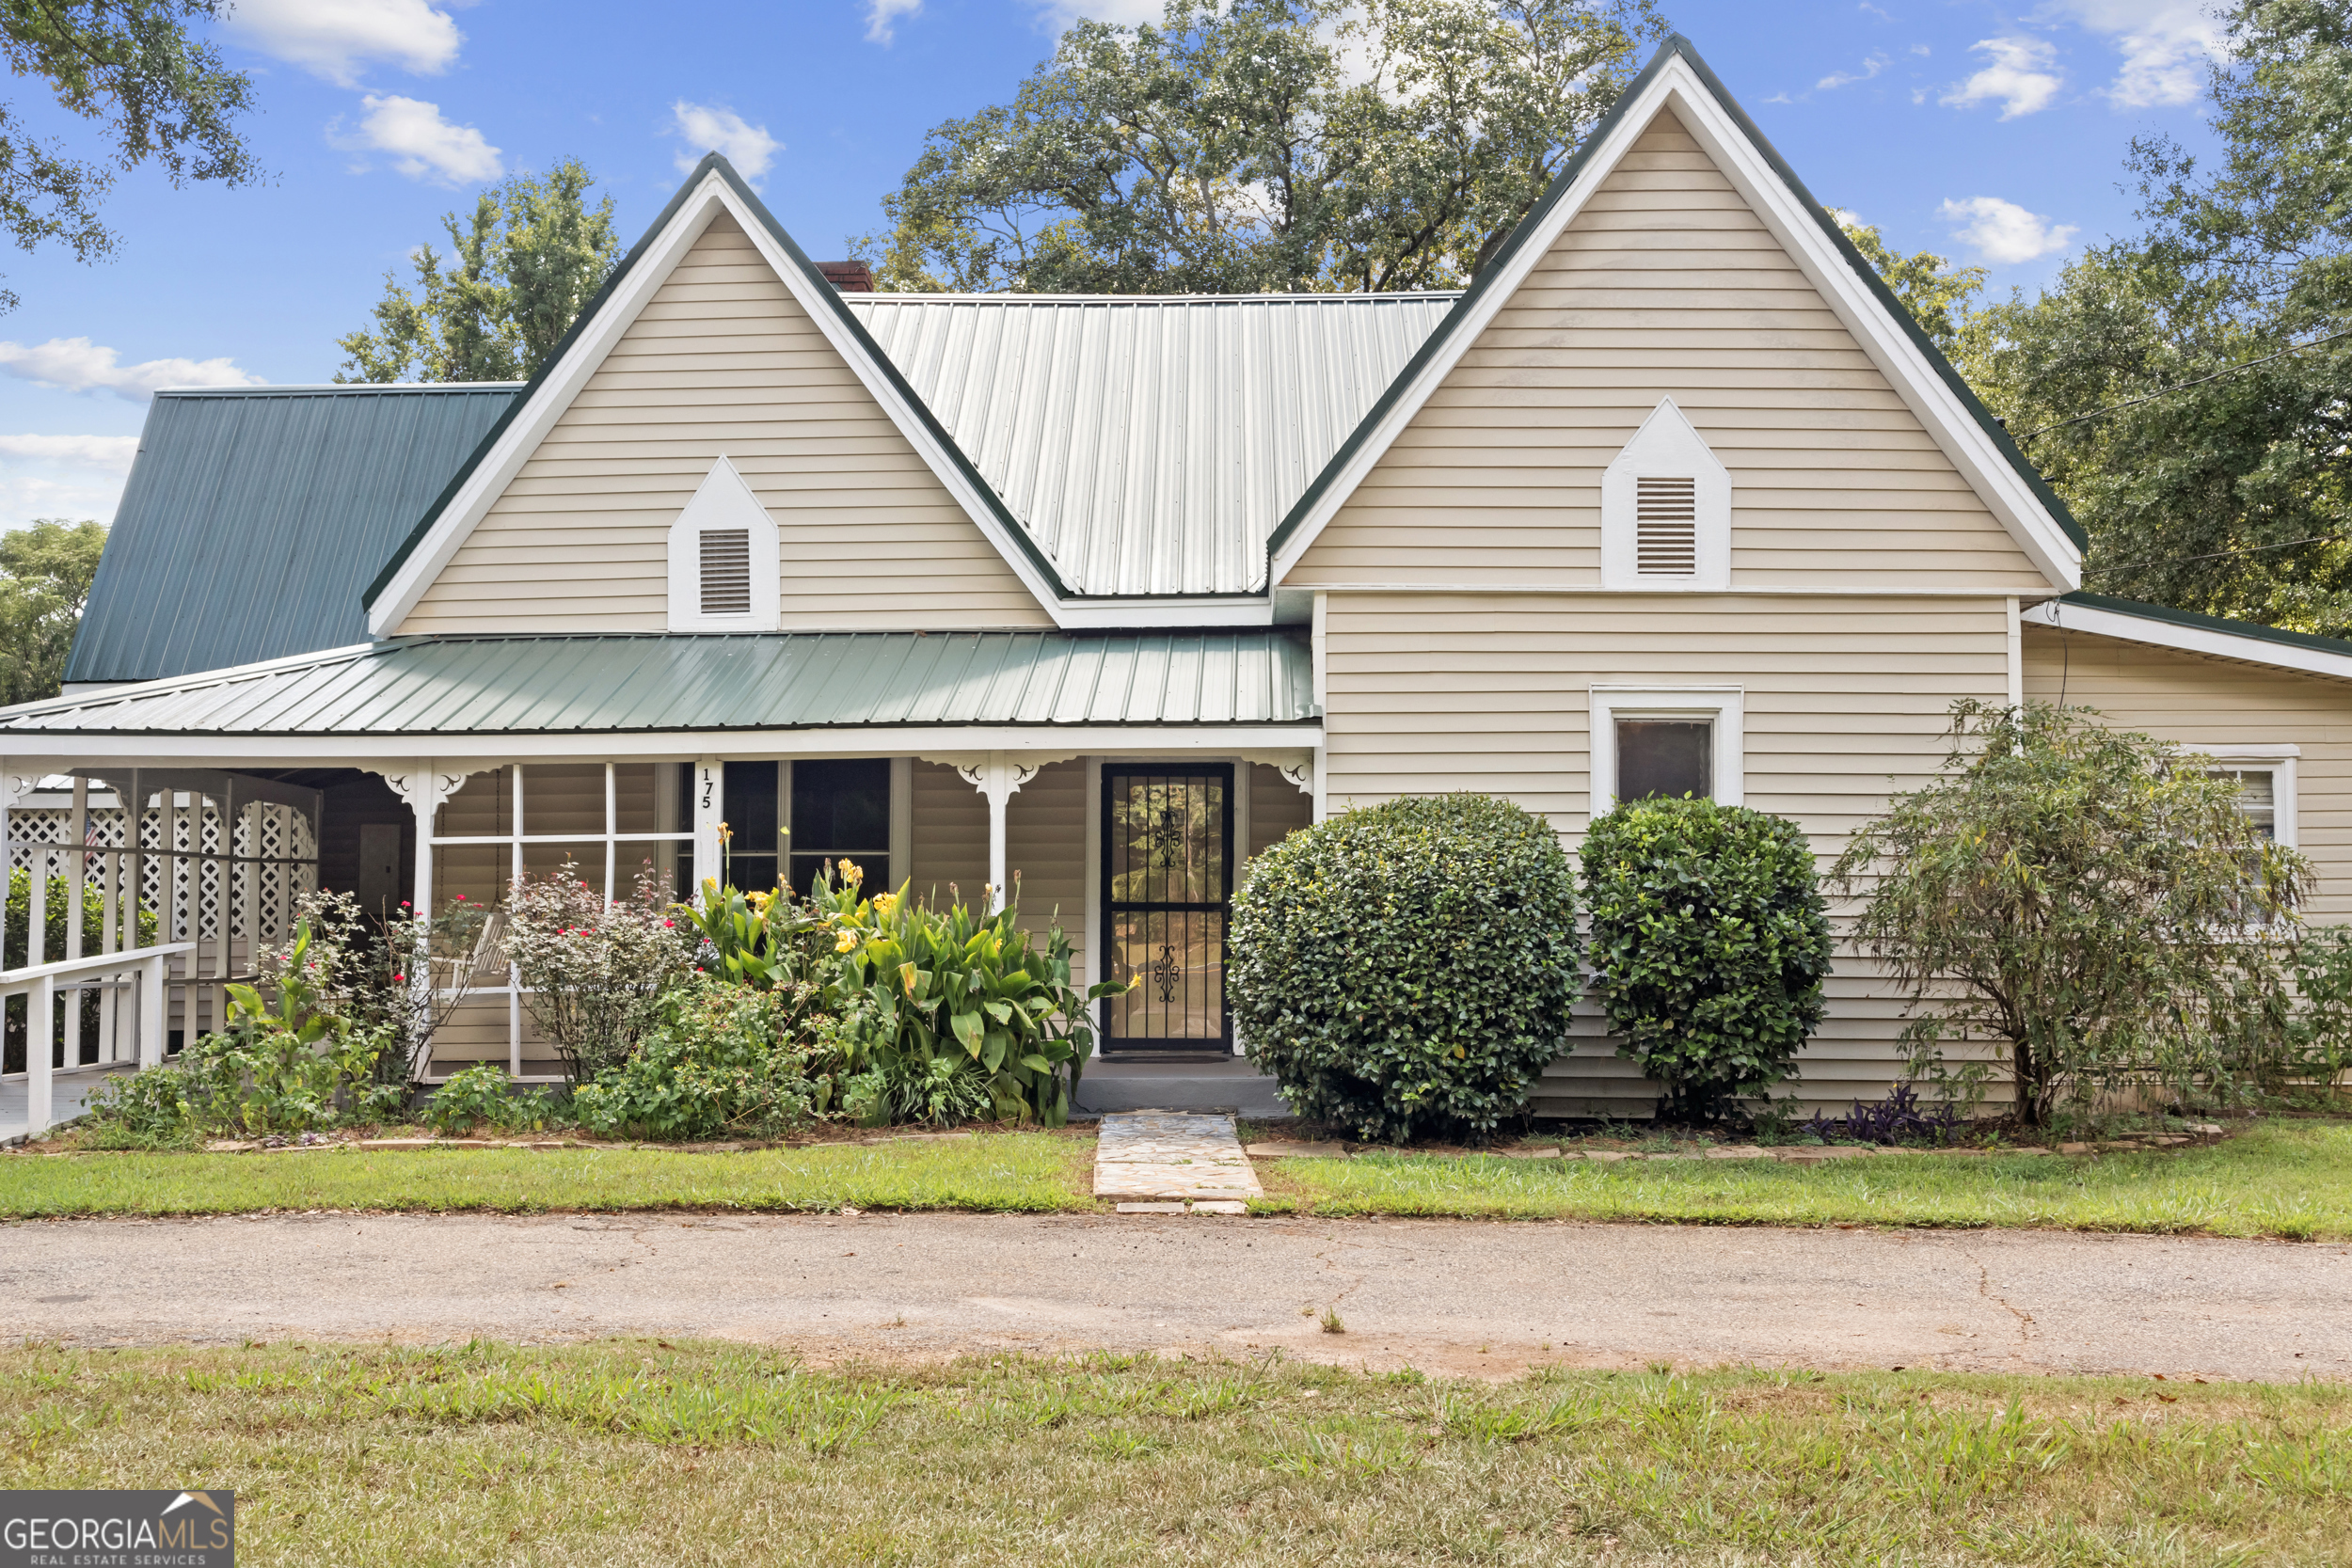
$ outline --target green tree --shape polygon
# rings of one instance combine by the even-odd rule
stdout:
[[[63,519],[40,519],[23,529],[0,534],[0,703],[16,704],[58,695],[64,668],[106,541],[107,530],[94,521],[69,522]]]
[[[384,297],[374,306],[374,330],[351,333],[337,341],[348,357],[336,379],[359,382],[517,380],[533,376],[618,262],[619,246],[610,195],[592,209],[586,202],[593,177],[578,159],[565,159],[543,179],[518,175],[480,195],[469,218],[451,212],[442,220],[453,250],[447,264],[428,243],[415,252],[416,293],[401,287],[396,273],[387,273]]]
[[[1876,227],[1863,224],[1850,213],[1831,209],[1842,231],[1871,264],[1909,311],[1923,332],[1949,357],[1959,347],[1961,325],[1967,319],[1969,303],[1981,290],[1988,275],[1985,268],[1955,266],[1947,258],[1925,250],[1904,257],[1888,248]]]
[[[1483,266],[1632,77],[1639,45],[1666,31],[1650,0],[1169,0],[1160,26],[1077,23],[1009,103],[940,124],[885,209],[889,232],[871,239],[884,288],[975,292],[1232,293],[1455,287]]]
[[[1963,329],[1959,363],[2072,507],[2090,533],[2087,587],[2190,609],[2342,636],[2352,626],[2352,7],[2344,0],[2244,0],[2226,13],[2227,53],[2211,73],[2212,125],[2221,148],[2210,169],[2170,141],[2142,138],[2132,149],[2144,231],[2087,250],[2038,298],[2017,295],[1973,317]]]
[[[85,263],[105,258],[119,241],[100,217],[100,207],[117,174],[151,162],[177,188],[191,181],[217,181],[231,187],[256,183],[262,176],[232,121],[252,105],[249,79],[225,68],[214,44],[190,37],[188,23],[215,19],[228,9],[227,0],[17,0],[0,7],[0,50],[14,75],[46,83],[60,108],[102,127],[112,146],[98,159],[78,158],[63,140],[35,135],[14,104],[0,102],[0,220],[20,247],[29,252],[47,241],[63,243]],[[19,296],[0,288],[0,311],[15,308]]]
[[[67,245],[77,261],[99,261],[115,249],[118,237],[98,214],[117,174],[151,162],[177,186],[197,179],[215,179],[225,185],[252,185],[262,173],[231,121],[251,106],[251,84],[241,71],[228,71],[215,46],[189,37],[189,21],[208,21],[229,9],[227,0],[18,0],[0,7],[0,47],[13,74],[45,82],[65,112],[102,125],[112,145],[103,157],[79,157],[60,139],[35,136],[13,103],[0,103],[0,220],[25,252],[51,239]],[[15,310],[15,292],[0,288],[0,310]]]
[[[2039,1124],[2066,1094],[2086,1094],[2127,1079],[2182,1084],[2225,1067],[2237,1032],[2284,1015],[2280,960],[2312,874],[2303,857],[2268,840],[2241,809],[2239,783],[2167,743],[2105,726],[2090,710],[2033,704],[2019,711],[1965,700],[1953,706],[1952,745],[1938,780],[1891,800],[1887,811],[1857,832],[1831,873],[1833,886],[1863,899],[1853,938],[1883,963],[1905,997],[1915,1077],[1942,1072],[1944,1042],[1999,1041],[2021,1113]]]

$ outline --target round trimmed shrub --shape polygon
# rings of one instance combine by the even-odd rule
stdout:
[[[1622,1054],[1634,1058],[1663,1089],[1661,1115],[1687,1119],[1720,1119],[1790,1075],[1797,1051],[1823,1016],[1822,982],[1831,966],[1831,939],[1811,849],[1796,824],[1768,814],[1688,798],[1647,800],[1620,805],[1591,824],[1581,850],[1591,927],[1588,956],[1595,972],[1593,985]]]
[[[1347,812],[1293,834],[1251,861],[1250,880],[1235,898],[1227,998],[1250,1059],[1274,1077],[1295,1113],[1371,1140],[1398,1142],[1431,1132],[1484,1143],[1501,1122],[1523,1110],[1532,1082],[1563,1051],[1578,981],[1575,888],[1569,862],[1547,821],[1503,800],[1460,795],[1406,799]]]

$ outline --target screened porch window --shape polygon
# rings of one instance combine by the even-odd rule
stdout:
[[[459,896],[495,908],[517,876],[548,876],[570,861],[581,878],[608,895],[629,893],[642,867],[651,863],[664,896],[684,900],[693,890],[691,784],[685,765],[567,763],[502,768],[471,775],[436,812],[434,825],[435,908],[441,911]]]
[[[891,762],[886,758],[797,761],[791,765],[789,857],[791,886],[803,893],[815,884],[824,865],[834,864],[837,879],[839,860],[847,859],[864,872],[863,886],[868,895],[895,887],[889,852]]]

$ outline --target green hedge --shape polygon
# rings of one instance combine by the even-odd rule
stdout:
[[[1581,849],[1591,924],[1589,957],[1595,971],[1593,985],[1623,1053],[1636,1059],[1665,1090],[1661,1114],[1686,1119],[1719,1119],[1790,1075],[1797,1051],[1823,1015],[1822,982],[1831,966],[1831,940],[1811,848],[1796,825],[1781,817],[1697,799],[1655,799],[1619,806],[1592,823]]]
[[[1249,881],[1235,899],[1228,1003],[1250,1058],[1277,1079],[1295,1112],[1374,1142],[1438,1132],[1484,1142],[1502,1120],[1519,1114],[1540,1069],[1563,1052],[1578,979],[1575,887],[1570,864],[1549,823],[1514,804],[1481,796],[1408,799],[1347,812],[1288,837],[1252,861]]]

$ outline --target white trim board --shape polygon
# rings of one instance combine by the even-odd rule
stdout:
[[[776,243],[765,221],[739,198],[723,175],[714,169],[707,171],[565,354],[479,462],[371,608],[368,626],[374,637],[392,636],[640,314],[715,217],[723,212],[734,219],[800,306],[1041,607],[1064,626],[1059,597],[1015,542],[1009,538],[993,508],[885,372],[863,349],[830,300]]]
[[[1589,688],[1588,770],[1589,774],[1588,817],[1597,817],[1614,807],[1616,765],[1614,721],[1621,718],[1707,718],[1712,721],[1711,799],[1725,806],[1744,805],[1744,695],[1742,688],[1726,686],[1625,686],[1597,684]]]
[[[1756,213],[1967,482],[2052,584],[2065,591],[2080,586],[2081,550],[1908,334],[1854,272],[1808,210],[1682,55],[1664,59],[1639,99],[1629,103],[1576,177],[1450,331],[1445,341],[1324,490],[1272,562],[1269,583],[1279,587],[1327,526],[1649,127],[1659,112],[1670,108]]]
[[[2209,657],[2259,664],[2338,679],[2352,680],[2352,656],[2290,644],[2253,635],[2193,626],[2092,606],[2051,600],[2023,611],[2021,618],[2026,624],[2074,632],[2082,632]]]

